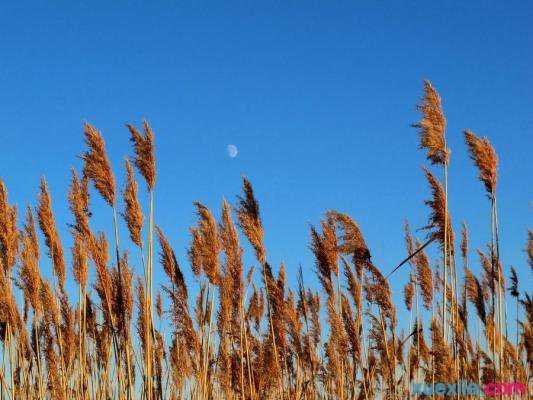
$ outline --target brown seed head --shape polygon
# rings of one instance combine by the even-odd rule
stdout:
[[[337,226],[340,231],[338,248],[341,253],[352,256],[357,269],[358,275],[362,266],[362,265],[370,260],[370,252],[366,244],[358,224],[348,215],[333,210],[327,211],[327,219],[337,225]]]
[[[72,168],[72,177],[68,197],[70,209],[75,218],[75,222],[74,229],[84,235],[90,235],[89,219],[90,215],[89,208],[89,201],[88,178],[85,176],[80,180],[77,175],[76,171]]]
[[[145,179],[150,191],[154,189],[156,178],[155,155],[153,131],[147,121],[143,121],[143,135],[137,129],[137,128],[130,124],[125,125],[129,130],[131,135],[130,139],[134,147],[135,157],[134,162],[140,173]]]
[[[240,309],[244,291],[243,272],[242,253],[243,253],[239,240],[238,233],[231,216],[231,209],[229,204],[224,200],[222,206],[222,212],[221,221],[218,227],[220,245],[225,255],[223,271],[230,278],[230,287],[233,312],[233,321],[235,325],[239,325],[237,319],[240,319]]]
[[[429,260],[424,250],[422,250],[413,257],[412,256],[411,263],[415,269],[416,283],[420,286],[421,293],[426,309],[431,309],[433,301],[433,293],[434,289],[432,272]],[[421,243],[417,240],[415,241],[412,236],[408,223],[406,221],[405,226],[405,236],[408,254],[412,254],[421,247]]]
[[[432,199],[424,202],[431,208],[429,223],[424,229],[434,229],[430,236],[439,241],[442,248],[444,248],[445,242],[445,231],[447,231],[447,244],[453,254],[454,235],[452,228],[451,218],[447,208],[446,194],[441,184],[428,169],[424,168],[424,171],[432,192]]]
[[[179,296],[183,299],[187,298],[187,291],[183,275],[180,268],[173,249],[162,231],[159,227],[156,227],[156,233],[161,247],[160,256],[160,261],[166,274],[172,283],[173,288],[180,293]]]
[[[3,182],[0,179],[0,256],[3,260],[4,268],[6,272],[11,271],[15,263],[18,251],[19,233],[16,225],[17,223],[17,210],[15,206],[10,206],[8,202],[7,190]]]
[[[510,278],[511,284],[509,291],[512,297],[517,298],[519,297],[518,283],[519,283],[518,277],[516,271],[513,266],[512,268],[511,266],[511,274]]]
[[[37,235],[35,223],[32,210],[28,205],[26,215],[26,221],[24,227],[24,232],[25,236],[29,239],[31,246],[32,251],[35,258],[39,259],[40,255],[39,239]]]
[[[60,318],[60,311],[58,306],[56,297],[52,288],[48,281],[42,280],[41,283],[41,288],[40,292],[41,300],[43,306],[45,322],[48,324],[55,325],[59,324]]]
[[[107,239],[104,233],[100,233],[91,243],[90,252],[96,271],[96,280],[94,287],[100,298],[103,315],[108,329],[112,329],[113,323],[112,309],[113,305],[114,293],[113,278],[107,264],[109,259],[108,248],[109,247]]]
[[[465,268],[465,288],[467,297],[475,307],[478,315],[482,322],[485,323],[486,321],[486,315],[485,304],[484,300],[483,289],[477,278],[476,278],[468,268]]]
[[[262,264],[266,262],[266,251],[263,243],[264,233],[260,216],[259,205],[254,195],[253,189],[251,184],[247,178],[243,178],[243,187],[244,197],[238,196],[238,206],[237,213],[239,224],[241,228],[254,248],[258,261]]]
[[[447,164],[449,160],[449,151],[446,147],[445,135],[446,121],[442,109],[440,96],[428,80],[424,81],[424,95],[421,102],[417,108],[422,114],[422,119],[412,127],[418,128],[420,133],[420,149],[427,149],[427,157],[430,162],[434,164]]]
[[[136,288],[137,300],[138,311],[137,328],[137,333],[140,340],[141,348],[143,357],[146,357],[147,346],[147,342],[148,314],[146,310],[146,297],[143,283],[139,276],[137,280]]]
[[[129,343],[129,331],[130,323],[132,318],[134,302],[133,297],[133,274],[128,261],[128,254],[126,251],[119,261],[121,264],[121,274],[119,274],[119,269],[115,266],[111,271],[112,288],[110,292],[112,297],[111,300],[113,311],[115,318],[115,327],[119,335],[122,335]]]
[[[264,298],[262,293],[254,285],[253,288],[252,294],[250,298],[247,313],[247,320],[251,320],[254,324],[257,331],[259,331],[260,325],[260,321],[262,320],[264,312]]]
[[[311,225],[311,243],[310,247],[314,254],[316,268],[319,280],[327,294],[331,296],[333,294],[332,273],[336,265],[336,256],[331,258],[331,254],[329,250],[333,249],[335,251],[337,247],[329,247],[324,237]],[[334,263],[332,266],[332,258]]]
[[[370,273],[366,275],[365,280],[364,288],[367,301],[375,303],[380,307],[381,311],[390,321],[393,326],[396,322],[396,317],[395,308],[393,304],[390,287],[388,281],[382,274],[380,270],[371,263],[366,263],[366,270]]]
[[[143,246],[142,239],[142,230],[144,217],[142,211],[137,195],[138,189],[138,185],[135,179],[133,168],[129,160],[127,158],[125,162],[127,174],[127,179],[125,188],[123,194],[125,206],[125,211],[123,215],[129,231],[132,242],[140,248]]]
[[[114,206],[115,202],[115,180],[105,148],[105,142],[100,132],[87,122],[84,126],[85,141],[89,149],[81,156],[84,161],[83,176],[93,181],[95,187],[104,199],[110,206]]]
[[[198,218],[198,227],[191,228],[192,240],[189,252],[189,257],[193,266],[193,271],[204,271],[204,272],[212,284],[217,284],[219,277],[219,256],[221,249],[216,221],[209,209],[200,203],[195,202]]]
[[[469,149],[471,159],[472,159],[479,170],[479,178],[483,183],[488,194],[492,198],[495,194],[497,181],[498,158],[494,148],[487,138],[479,138],[471,130],[465,130],[464,133],[466,143]]]
[[[81,233],[77,232],[74,236],[74,244],[72,248],[72,260],[73,274],[76,281],[82,288],[85,288],[87,284],[88,264],[88,252],[87,245],[83,236]]]
[[[42,314],[42,304],[40,295],[41,277],[38,262],[38,258],[35,254],[35,250],[33,240],[28,236],[23,236],[22,243],[20,277],[20,281],[24,294],[25,299],[29,302],[34,311],[37,318]]]
[[[66,280],[66,269],[61,241],[57,231],[55,220],[51,207],[51,199],[47,184],[43,176],[41,180],[40,191],[37,213],[40,227],[45,237],[45,243],[49,250],[49,254],[53,262],[54,272],[58,280],[60,287],[63,288]]]
[[[407,310],[411,311],[412,307],[412,303],[414,294],[414,286],[412,280],[408,280],[410,281],[404,286],[404,300]]]
[[[417,254],[416,259],[416,278],[418,283],[421,290],[421,293],[426,309],[430,310],[432,306],[433,300],[433,295],[434,289],[432,272],[429,260],[424,250]],[[421,247],[421,243],[417,241],[416,242],[417,249]]]

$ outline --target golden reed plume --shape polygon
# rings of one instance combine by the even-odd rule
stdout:
[[[470,156],[478,168],[479,170],[479,178],[485,186],[486,190],[490,197],[494,196],[497,183],[497,179],[498,157],[493,147],[487,138],[479,138],[471,130],[465,130],[464,133],[466,143],[470,152]]]
[[[138,189],[138,185],[135,179],[133,168],[129,160],[127,158],[125,162],[126,170],[126,183],[123,195],[125,206],[125,211],[123,215],[127,225],[132,242],[136,245],[141,248],[143,247],[142,236],[142,231],[144,219],[141,207],[137,195]]]
[[[140,133],[137,128],[130,124],[126,125],[130,132],[131,136],[131,140],[134,146],[135,156],[134,162],[139,171],[146,181],[147,184],[150,191],[154,189],[156,180],[155,154],[154,141],[154,135],[152,129],[147,121],[143,121],[143,133]]]
[[[439,241],[439,242],[444,248],[446,242],[449,244],[454,242],[454,234],[451,226],[451,219],[448,211],[446,199],[445,191],[441,184],[428,169],[424,168],[424,172],[429,183],[432,194],[432,199],[425,202],[431,209],[429,224],[425,229],[433,229],[429,236]]]
[[[114,206],[115,202],[115,180],[106,151],[105,142],[100,132],[92,125],[86,123],[84,126],[85,141],[89,149],[82,156],[84,163],[83,176],[91,180],[98,191],[105,200],[110,206]]]
[[[449,151],[446,147],[445,133],[446,125],[446,121],[442,109],[440,96],[429,81],[425,79],[424,84],[424,95],[421,102],[417,108],[422,114],[422,119],[412,127],[418,128],[420,133],[420,148],[427,149],[427,157],[430,162],[434,164],[447,164],[449,159]]]
[[[60,287],[63,288],[66,280],[66,269],[61,241],[57,230],[54,216],[51,207],[51,198],[46,181],[43,176],[41,180],[40,191],[37,210],[40,227],[45,237],[45,243],[49,250],[49,254],[53,262],[54,272],[58,280]]]
[[[3,257],[3,265],[6,272],[10,271],[13,267],[15,263],[18,250],[19,232],[17,228],[17,210],[15,206],[10,206],[8,202],[7,190],[2,180],[0,180],[0,246],[1,254]]]
[[[239,206],[237,210],[238,221],[241,228],[254,248],[257,258],[260,263],[266,262],[266,251],[263,244],[264,233],[259,211],[259,206],[255,198],[252,186],[247,178],[243,178],[243,185],[244,197],[239,196],[238,199]]]

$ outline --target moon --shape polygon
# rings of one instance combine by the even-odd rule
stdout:
[[[227,152],[229,157],[231,158],[235,158],[238,154],[238,149],[235,145],[231,144],[230,143],[227,147]]]

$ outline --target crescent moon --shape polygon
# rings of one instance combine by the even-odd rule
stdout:
[[[231,144],[230,143],[227,147],[227,152],[229,157],[231,158],[235,158],[238,154],[238,149],[235,145]]]

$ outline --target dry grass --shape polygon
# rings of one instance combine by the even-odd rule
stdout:
[[[41,252],[33,209],[28,208],[20,225],[17,208],[9,202],[6,186],[0,180],[0,336],[3,357],[0,367],[0,399],[120,399],[129,400],[196,399],[413,399],[410,383],[467,382],[530,382],[533,359],[533,307],[530,293],[524,292],[513,267],[510,272],[510,289],[506,294],[505,273],[500,257],[496,200],[497,156],[490,142],[465,131],[467,146],[491,201],[491,240],[486,253],[478,251],[482,274],[477,278],[469,265],[468,233],[464,225],[461,235],[462,277],[456,273],[453,226],[448,207],[447,173],[450,151],[446,148],[445,122],[440,96],[427,80],[419,109],[423,118],[416,125],[429,162],[444,170],[444,182],[425,167],[431,198],[425,202],[429,207],[426,244],[405,225],[406,256],[411,268],[409,274],[397,271],[386,277],[374,263],[360,227],[351,216],[329,209],[318,226],[310,226],[310,249],[315,258],[315,270],[322,289],[306,287],[301,267],[296,290],[288,287],[285,267],[274,268],[267,255],[259,203],[249,180],[243,179],[243,193],[233,205],[223,200],[219,219],[203,203],[195,203],[197,224],[189,229],[191,239],[188,254],[189,266],[180,266],[170,241],[155,223],[153,201],[156,181],[155,136],[146,120],[142,132],[127,124],[133,145],[132,163],[126,159],[126,178],[123,191],[123,214],[129,238],[140,254],[131,257],[121,249],[114,176],[101,133],[88,123],[84,127],[86,145],[82,178],[73,170],[68,200],[72,218],[72,262],[68,269],[52,208],[52,201],[46,181],[42,180],[35,213],[48,253]],[[115,256],[111,256],[107,233],[92,229],[89,190],[90,182],[113,210]],[[404,280],[403,302],[410,316],[410,325],[398,327],[397,307],[402,307],[401,294],[392,295],[389,279]],[[248,240],[260,269],[260,277],[254,277],[255,268],[244,267],[242,239]],[[155,267],[167,277],[154,301],[152,278]],[[72,305],[65,288],[71,272],[78,291],[77,304]],[[190,268],[199,286],[198,291],[188,288],[183,270]],[[135,168],[146,182],[146,202],[140,197]],[[430,243],[438,243],[440,256],[432,260],[424,250]],[[533,268],[533,232],[528,232],[527,261]],[[50,265],[54,277],[51,283],[40,270]],[[514,338],[506,336],[508,323],[516,321]],[[158,263],[154,261],[154,237],[159,245]],[[515,307],[514,314],[505,308],[507,296]],[[149,209],[147,225],[142,209]]]

